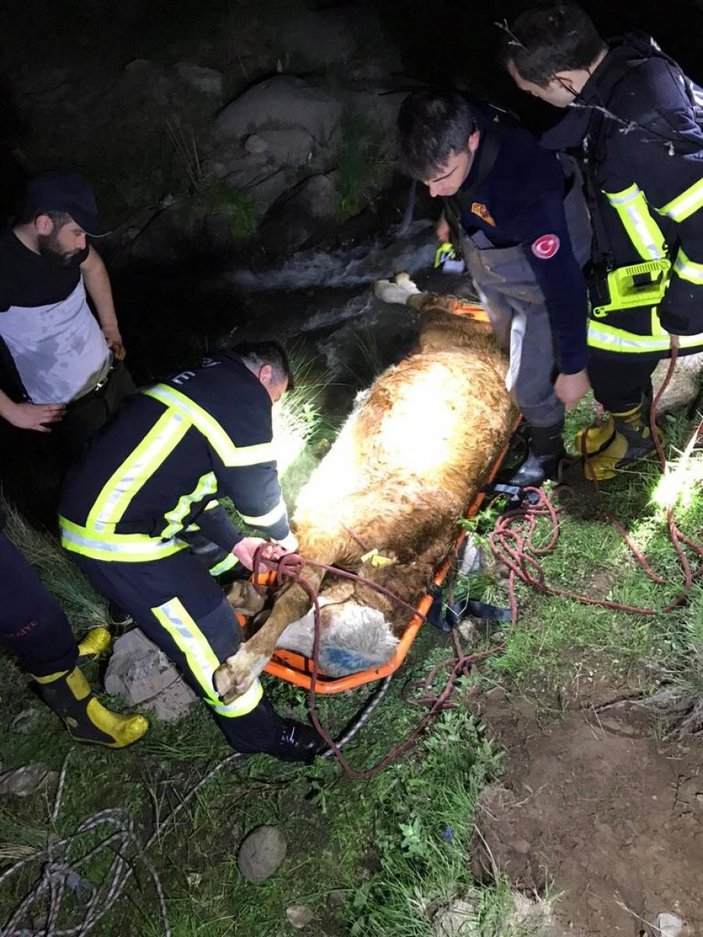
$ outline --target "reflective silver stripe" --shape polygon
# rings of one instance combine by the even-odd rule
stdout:
[[[245,466],[275,461],[275,453],[272,442],[241,447],[237,447],[214,417],[185,395],[165,385],[156,385],[142,392],[187,416],[213,447],[227,467]]]
[[[662,214],[666,215],[675,221],[680,222],[685,220],[697,211],[703,206],[703,179],[698,180],[685,191],[658,210]]]
[[[68,550],[99,559],[129,562],[154,560],[178,552],[186,546],[173,540],[163,541],[140,534],[105,534],[101,537],[97,537],[89,530],[62,517],[60,523],[62,545]]]
[[[286,508],[285,503],[281,500],[275,507],[265,514],[257,516],[240,515],[245,522],[256,527],[261,527],[270,526],[285,516],[286,512]]]
[[[183,519],[189,511],[192,504],[199,501],[208,494],[212,494],[217,490],[218,484],[214,473],[210,472],[200,478],[196,487],[191,493],[180,497],[175,507],[164,515],[169,524],[162,532],[160,536],[165,539],[174,536],[183,529]]]
[[[670,336],[666,332],[658,336],[637,336],[632,333],[606,326],[592,319],[588,329],[588,345],[605,350],[635,353],[644,353],[652,351],[664,351],[670,349]],[[679,336],[679,346],[685,348],[703,346],[703,334],[688,336]]]
[[[161,465],[188,432],[189,425],[179,413],[170,412],[163,415],[112,475],[101,491],[87,518],[88,526],[98,531],[104,531],[108,525],[117,523],[122,517],[129,503],[140,490],[143,485]]]
[[[690,260],[682,249],[680,249],[674,264],[674,268],[676,272],[681,278],[698,285],[703,285],[703,264],[697,263]]]
[[[627,189],[619,193],[604,193],[611,204],[617,211],[629,237],[640,255],[645,259],[659,259],[665,256],[663,235],[656,223],[649,213],[644,193],[634,184]]]
[[[219,715],[227,717],[236,717],[244,715],[252,711],[263,696],[263,688],[259,680],[255,680],[251,687],[233,703],[227,705],[221,702],[214,689],[213,682],[213,675],[219,664],[217,657],[207,640],[180,600],[175,597],[159,607],[152,608],[152,612],[159,622],[170,635],[187,660],[188,666],[202,688],[205,700]]]

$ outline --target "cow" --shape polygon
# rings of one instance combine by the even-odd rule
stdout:
[[[354,408],[332,446],[300,492],[292,519],[302,558],[359,572],[411,604],[427,589],[433,575],[456,541],[457,525],[509,438],[517,414],[505,386],[508,358],[496,343],[490,324],[470,316],[453,314],[456,303],[447,297],[418,292],[406,274],[376,285],[376,295],[419,310],[419,345],[415,352],[383,372]],[[389,658],[409,614],[367,585],[325,578],[319,569],[305,566],[303,574],[319,590],[324,644],[340,652],[319,661],[327,674],[340,662],[347,672],[376,666]],[[313,630],[309,597],[302,587],[293,583],[282,590],[263,626],[215,671],[215,687],[226,703],[245,692],[281,644],[309,654]]]

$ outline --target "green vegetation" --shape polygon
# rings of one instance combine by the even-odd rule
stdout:
[[[453,708],[438,717],[412,750],[368,781],[347,778],[332,758],[306,768],[283,765],[263,756],[234,760],[211,776],[210,772],[231,755],[202,705],[175,726],[155,723],[144,741],[122,753],[75,747],[54,716],[31,697],[24,678],[8,658],[0,659],[5,718],[0,729],[0,760],[6,769],[40,760],[56,773],[69,755],[60,809],[52,820],[57,775],[27,800],[5,797],[0,805],[0,873],[27,856],[33,859],[0,889],[0,920],[4,923],[37,880],[47,844],[71,835],[100,810],[115,809],[122,825],[133,822],[137,844],[150,844],[145,855],[129,836],[120,841],[134,871],[120,899],[95,932],[104,937],[162,937],[165,932],[154,876],[160,881],[173,937],[231,937],[235,932],[270,937],[293,933],[284,912],[293,905],[306,905],[314,914],[305,931],[314,937],[352,935],[375,937],[444,937],[444,921],[461,914],[463,937],[540,937],[539,918],[519,919],[511,890],[498,874],[493,885],[478,884],[471,873],[477,798],[486,783],[501,776],[501,756],[473,715],[473,694],[497,682],[535,699],[542,710],[560,711],[574,704],[585,688],[600,680],[645,695],[667,693],[691,728],[699,725],[703,702],[703,583],[695,582],[688,603],[670,614],[631,615],[537,593],[518,583],[521,616],[515,629],[506,628],[506,649],[456,685]],[[685,446],[692,424],[683,418],[667,421],[671,485],[663,484],[654,462],[601,486],[602,507],[591,486],[574,479],[575,496],[563,502],[558,547],[541,559],[547,581],[560,588],[659,610],[681,590],[681,578],[667,537],[665,508],[657,501],[663,487],[675,490],[677,523],[695,539],[703,527],[703,450]],[[412,683],[452,656],[449,638],[426,626],[372,718],[343,751],[355,769],[369,768],[412,731],[425,710],[411,707]],[[102,603],[55,548],[11,514],[10,530],[70,612],[79,632],[101,618]],[[244,836],[263,823],[279,826],[289,845],[282,868],[260,886],[243,880],[235,858]],[[285,419],[313,462],[315,441],[325,434],[314,392],[326,380],[297,361],[298,389],[289,399]],[[374,688],[317,700],[322,722],[336,735],[353,719]],[[498,604],[507,600],[506,583],[491,566],[480,575],[457,581],[454,591]],[[606,510],[622,520],[666,584],[658,587],[646,577],[604,515]],[[283,715],[306,718],[306,695],[285,684],[266,679],[274,704]],[[80,874],[96,888],[109,875],[112,858],[109,846],[89,859]],[[495,519],[495,507],[466,525],[485,547]],[[79,836],[73,860],[106,839],[109,834],[104,828]],[[68,892],[59,923],[75,923],[85,911]],[[476,650],[496,642],[495,625],[478,632]],[[20,733],[14,719],[29,709],[38,720]],[[549,532],[540,520],[533,538],[544,546]],[[430,692],[439,692],[446,672],[440,667]],[[85,668],[98,686],[100,663]],[[587,404],[575,421],[591,419]]]
[[[337,184],[339,195],[339,219],[345,220],[358,214],[365,208],[371,197],[377,193],[388,180],[392,165],[387,155],[387,142],[384,138],[380,128],[367,119],[364,115],[348,110],[342,118],[340,129],[340,141],[335,159]]]

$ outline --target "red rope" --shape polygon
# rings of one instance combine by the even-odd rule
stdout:
[[[493,554],[510,569],[508,585],[513,622],[517,620],[518,605],[515,590],[515,578],[519,579],[542,593],[567,598],[577,602],[648,617],[674,610],[686,602],[694,581],[703,574],[703,562],[693,571],[684,550],[684,544],[703,558],[703,546],[684,534],[676,524],[672,506],[667,508],[667,527],[683,576],[683,589],[676,598],[662,609],[635,606],[604,599],[598,599],[568,590],[549,585],[545,580],[545,573],[535,557],[551,552],[558,539],[562,506],[555,507],[542,489],[524,489],[533,495],[535,502],[508,512],[499,517],[493,532],[488,537]],[[657,574],[622,525],[606,508],[597,480],[593,479],[599,509],[625,542],[638,563],[650,580],[659,585],[666,585],[667,580]],[[649,415],[650,427],[662,473],[666,471],[667,463],[655,419],[656,408],[671,379],[677,359],[677,348],[672,346],[670,364],[665,378],[652,403]],[[538,548],[534,542],[534,536],[539,520],[548,517],[551,526],[548,544]],[[554,491],[558,495],[572,492],[560,483]],[[700,420],[694,435],[697,440],[703,431],[703,420]],[[582,458],[586,459],[585,434],[582,443]]]
[[[309,708],[311,719],[316,730],[335,757],[346,776],[352,779],[370,779],[379,773],[413,746],[432,719],[450,705],[449,698],[459,677],[467,675],[475,664],[503,649],[503,643],[481,652],[465,656],[457,639],[454,635],[456,658],[444,688],[436,698],[417,702],[431,707],[407,738],[389,751],[386,755],[370,768],[360,770],[351,766],[330,734],[322,724],[317,708],[317,683],[319,672],[319,652],[321,633],[320,608],[317,591],[308,580],[301,575],[304,566],[314,567],[344,578],[364,583],[394,601],[398,606],[410,611],[415,616],[421,614],[417,609],[377,583],[356,574],[324,564],[305,559],[298,554],[289,553],[276,558],[276,545],[265,544],[257,549],[254,559],[254,576],[256,581],[262,567],[276,571],[276,583],[295,582],[306,591],[313,608],[314,634],[312,657],[311,687],[309,693]],[[432,669],[424,684],[429,687],[441,666],[448,666],[448,661]]]

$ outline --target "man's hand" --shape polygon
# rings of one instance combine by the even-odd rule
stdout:
[[[559,374],[554,385],[555,394],[568,410],[572,410],[585,395],[590,388],[590,383],[585,369],[574,374]]]
[[[103,327],[102,331],[115,359],[124,360],[126,353],[117,325],[113,327]]]
[[[247,569],[252,570],[254,566],[254,555],[258,548],[270,542],[260,537],[245,537],[233,547],[232,552],[237,558]]]
[[[439,218],[435,226],[435,232],[436,236],[441,243],[450,242],[451,240],[451,229],[444,213],[442,213]]]
[[[51,424],[59,421],[64,417],[66,408],[64,404],[35,404],[27,402],[23,403],[8,402],[2,409],[0,413],[10,424],[18,428],[32,430],[45,433],[51,432],[51,428],[44,424]]]

